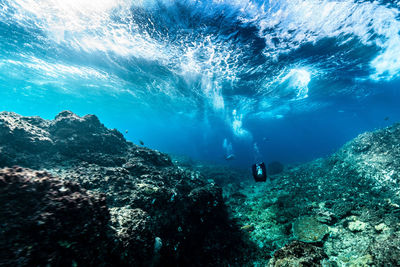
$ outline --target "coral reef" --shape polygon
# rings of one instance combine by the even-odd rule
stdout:
[[[246,239],[236,223],[229,218],[222,196],[222,190],[198,173],[175,166],[169,156],[160,152],[137,146],[125,140],[122,134],[115,130],[109,130],[93,115],[80,117],[69,111],[64,111],[57,115],[55,120],[48,121],[37,117],[23,117],[14,113],[6,112],[0,113],[0,166],[18,165],[36,169],[43,169],[64,181],[76,183],[90,192],[106,194],[107,205],[111,218],[107,221],[114,244],[112,254],[118,264],[131,266],[168,265],[174,266],[241,265],[245,258],[251,255]]]

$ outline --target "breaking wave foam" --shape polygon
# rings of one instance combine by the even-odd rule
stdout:
[[[398,6],[366,1],[288,0],[284,1],[218,0],[200,1],[192,0],[170,1],[154,1],[107,0],[101,1],[79,0],[62,1],[50,0],[2,0],[0,4],[0,23],[24,35],[34,34],[35,38],[27,42],[16,40],[5,32],[2,36],[2,48],[12,51],[2,55],[0,64],[3,69],[10,67],[18,73],[18,65],[22,72],[31,71],[52,77],[64,77],[62,87],[69,87],[67,76],[101,80],[105,88],[120,87],[120,91],[131,91],[132,96],[149,103],[162,95],[162,99],[181,104],[186,103],[203,114],[205,109],[218,114],[230,125],[234,134],[239,136],[250,135],[242,126],[248,115],[267,114],[271,117],[281,116],[292,110],[285,107],[291,102],[308,100],[311,105],[301,105],[302,109],[313,106],[313,95],[326,93],[317,88],[326,87],[327,95],[340,94],[346,91],[354,91],[364,81],[382,82],[399,78],[400,16]],[[348,81],[347,72],[354,76],[344,89],[336,90],[335,81],[342,86],[344,81]],[[21,52],[31,48],[31,60],[26,61],[26,53]]]

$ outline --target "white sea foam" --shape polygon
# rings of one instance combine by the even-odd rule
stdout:
[[[92,88],[90,93],[105,92],[109,95],[116,93],[127,93],[130,95],[135,96],[134,92],[126,89],[124,85],[124,81],[117,77],[108,73],[104,72],[88,67],[76,66],[57,63],[51,63],[32,56],[24,56],[19,60],[4,59],[0,60],[0,68],[2,75],[6,75],[16,80],[20,80],[41,86],[51,84],[59,88],[63,93],[74,94],[88,93],[82,91],[74,86],[78,83],[81,87]],[[27,88],[31,88],[31,86],[27,86]]]
[[[286,1],[270,1],[268,5],[264,5],[262,10],[257,13],[253,11],[248,19],[255,22],[259,29],[259,34],[264,38],[267,45],[265,52],[267,56],[275,57],[279,54],[290,52],[306,43],[314,43],[324,38],[341,38],[345,43],[351,38],[357,38],[365,45],[375,45],[383,50],[370,64],[375,69],[375,73],[370,76],[373,80],[386,79],[391,79],[399,75],[400,69],[400,63],[396,59],[400,54],[400,22],[397,18],[400,14],[398,9],[380,5],[376,2],[355,3],[351,1],[295,0]]]
[[[138,32],[138,25],[129,22],[131,1],[125,0],[105,0],[101,1],[81,0],[72,0],[68,1],[56,0],[15,0],[7,2],[10,8],[15,10],[12,17],[12,21],[28,28],[34,27],[39,29],[46,33],[48,38],[56,43],[66,45],[76,49],[89,52],[93,51],[112,52],[121,56],[134,56],[146,59],[155,60],[166,60],[170,57],[164,53],[162,46],[147,36]],[[121,18],[120,22],[113,20],[113,15]]]
[[[264,65],[250,68],[243,59],[247,48],[245,44],[236,45],[237,40],[222,38],[218,33],[208,31],[206,24],[192,30],[187,23],[163,26],[176,26],[176,32],[157,31],[157,8],[161,4],[173,11],[176,1],[167,0],[141,0],[137,1],[125,0],[104,0],[100,1],[88,0],[4,0],[0,5],[0,20],[10,25],[18,25],[34,32],[38,31],[44,34],[43,46],[66,47],[80,53],[101,53],[113,64],[118,65],[118,59],[135,60],[129,61],[139,69],[149,61],[165,68],[178,78],[156,77],[146,84],[132,86],[135,96],[146,96],[146,94],[163,94],[175,101],[183,101],[185,94],[176,84],[178,79],[183,79],[187,83],[186,88],[191,94],[207,102],[206,106],[218,111],[224,116],[232,112],[234,105],[242,114],[232,115],[229,121],[236,136],[250,136],[243,127],[243,122],[249,112],[254,112],[254,107],[245,107],[248,96],[239,95],[228,99],[236,99],[232,105],[227,98],[225,92],[235,95],[235,89],[240,80],[240,75],[246,73],[263,73],[270,66]],[[238,19],[244,27],[253,25],[266,45],[263,54],[267,59],[276,59],[281,55],[294,51],[306,43],[315,43],[325,38],[335,38],[343,45],[351,39],[356,39],[366,46],[376,46],[381,50],[370,63],[373,72],[368,78],[377,81],[398,78],[400,71],[400,32],[399,10],[373,2],[356,3],[351,0],[336,1],[320,0],[283,0],[279,1],[223,0],[200,1],[196,0],[180,0],[181,4],[205,16],[219,15],[230,16],[231,20]],[[280,105],[285,106],[285,101],[303,100],[309,96],[309,83],[319,71],[317,66],[310,66],[301,62],[294,62],[272,76],[264,75],[265,80],[260,88],[251,88],[252,84],[248,83],[248,93],[257,92],[266,99],[263,104],[257,105],[260,113],[271,111],[271,106],[279,111],[270,100],[281,99]],[[42,59],[23,61],[25,66],[54,78],[70,76],[103,80],[112,78],[119,79],[116,75],[95,66],[90,67],[64,63],[47,62]],[[142,24],[136,20],[140,15],[136,9],[155,15],[142,18],[146,23]],[[19,64],[11,61],[2,64]],[[135,72],[129,77],[136,77]]]
[[[218,110],[224,109],[224,98],[222,94],[222,83],[228,81],[235,83],[239,67],[237,63],[240,57],[240,51],[233,51],[232,43],[219,41],[217,37],[206,34],[198,36],[191,34],[182,35],[176,42],[171,42],[169,37],[138,24],[134,20],[136,15],[130,7],[155,8],[160,1],[138,1],[134,3],[129,0],[106,0],[102,1],[80,0],[63,1],[59,0],[14,0],[8,1],[1,7],[15,10],[10,18],[10,12],[3,12],[3,21],[10,23],[16,23],[26,28],[33,28],[38,29],[45,33],[48,39],[58,45],[63,45],[85,53],[100,52],[106,54],[111,61],[114,54],[126,58],[134,58],[153,61],[168,68],[174,73],[191,82],[195,80],[200,81],[200,86],[191,88],[201,90],[195,93],[209,99],[210,106]],[[163,88],[163,93],[170,96],[179,95],[175,86],[167,86]],[[66,72],[60,66],[45,70],[51,75],[61,75]],[[165,5],[173,6],[173,1],[161,1]],[[43,68],[51,67],[47,64],[43,64]],[[149,20],[150,24],[157,22]],[[57,70],[62,71],[57,74]]]
[[[234,109],[232,113],[232,130],[235,136],[239,138],[250,139],[252,139],[252,134],[247,130],[243,127],[243,114],[238,113],[236,109]]]
[[[281,93],[286,94],[293,94],[294,96],[293,100],[303,99],[308,97],[308,83],[310,82],[311,78],[310,79],[310,74],[307,70],[301,69],[291,69],[281,80],[279,84],[279,88],[280,86],[284,91]],[[280,95],[283,97],[286,95]]]
[[[384,79],[388,80],[398,77],[400,72],[400,64],[397,59],[400,53],[400,22],[398,18],[400,14],[399,9],[382,5],[377,2],[355,2],[351,0],[336,1],[326,0],[282,0],[278,1],[272,0],[259,2],[248,0],[214,0],[213,3],[219,5],[223,8],[228,5],[234,7],[239,12],[238,17],[243,23],[255,25],[259,30],[259,35],[265,40],[266,48],[264,52],[267,57],[276,58],[279,54],[291,52],[306,43],[314,43],[325,38],[340,38],[344,44],[351,38],[357,38],[365,45],[375,45],[383,50],[370,64],[376,71],[369,77],[374,80]]]

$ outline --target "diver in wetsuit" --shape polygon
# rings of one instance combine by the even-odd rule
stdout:
[[[256,182],[265,182],[267,177],[266,168],[265,163],[264,162],[260,162],[262,163],[255,164],[252,166],[252,170],[253,176]]]

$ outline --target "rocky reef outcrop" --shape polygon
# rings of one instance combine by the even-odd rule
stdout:
[[[128,144],[122,134],[116,130],[109,130],[102,124],[96,116],[92,115],[80,117],[69,111],[63,111],[57,115],[55,119],[51,121],[45,120],[39,117],[24,117],[12,112],[0,112],[0,166],[25,165],[39,168],[45,166],[47,168],[49,163],[59,164],[71,159],[79,160],[104,165],[121,165],[124,161],[123,156],[128,146]]]
[[[314,267],[321,266],[322,260],[324,260],[327,256],[323,249],[317,246],[307,243],[296,241],[294,241],[280,249],[275,252],[268,266],[273,267],[296,266],[303,267],[307,266]]]
[[[167,155],[129,142],[116,130],[107,129],[94,115],[80,117],[65,110],[53,120],[44,120],[38,117],[25,117],[9,112],[0,112],[0,167],[19,165],[24,167],[0,169],[0,265],[25,266],[35,265],[70,266],[316,266],[396,266],[400,264],[399,251],[400,237],[400,123],[381,130],[362,134],[345,145],[330,157],[285,169],[263,184],[254,184],[249,171],[192,162],[181,168]]]
[[[317,266],[398,266],[400,252],[397,246],[400,234],[400,124],[395,124],[387,128],[362,134],[344,145],[340,150],[329,157],[294,167],[280,174],[276,174],[273,179],[262,185],[249,184],[233,187],[226,199],[240,223],[253,229],[249,234],[251,239],[258,245],[260,253],[259,264],[267,264],[269,255],[273,256],[272,266],[296,266],[294,265],[279,265],[278,262],[294,262],[293,256],[276,256],[275,251],[283,251],[289,247],[283,247],[293,241],[302,241],[322,249],[327,256]]]
[[[110,244],[108,225],[110,215],[106,204],[105,195],[94,195],[84,189],[74,182],[66,181],[56,178],[48,173],[15,167],[11,168],[0,169],[0,220],[1,224],[0,233],[0,266],[104,266],[111,263],[112,257],[109,253]]]
[[[389,190],[396,195],[399,195],[400,185],[400,122],[389,127],[373,132],[367,132],[360,135],[345,145],[335,154],[328,158],[327,162],[331,167],[331,171],[343,175],[345,171],[352,174],[352,177],[360,177],[360,184],[364,183],[371,188],[373,194],[381,194]],[[400,199],[392,199],[400,205]],[[390,193],[388,195],[394,195]]]
[[[25,117],[9,112],[0,112],[0,167],[18,165],[34,169],[42,169],[58,178],[61,185],[53,190],[79,198],[79,194],[66,185],[73,184],[92,194],[103,194],[101,208],[104,215],[99,221],[100,227],[109,227],[106,238],[102,230],[97,233],[90,232],[96,229],[88,226],[91,230],[82,234],[97,236],[99,247],[88,244],[90,238],[81,242],[81,237],[60,239],[61,246],[85,248],[86,244],[92,249],[103,250],[102,242],[108,243],[111,239],[112,245],[108,250],[110,255],[104,255],[104,262],[112,261],[119,266],[211,266],[241,265],[248,255],[249,248],[241,232],[234,221],[229,218],[222,196],[221,188],[209,182],[199,173],[180,168],[174,165],[168,155],[127,142],[122,134],[116,130],[107,129],[94,114],[80,117],[69,111],[63,111],[53,120],[44,120],[38,117]],[[37,201],[42,201],[44,206],[52,204],[52,198],[35,199],[28,194],[24,197],[19,195],[14,198],[14,205],[21,206],[27,201],[32,204]],[[10,205],[2,211],[24,222],[40,224],[40,217],[25,217],[25,213],[14,213]],[[82,208],[84,212],[78,216],[84,226],[87,220],[94,223],[98,218],[92,214],[100,214],[99,210],[85,211],[85,205],[79,202],[75,204]],[[27,251],[33,242],[39,242],[43,255],[53,251],[33,235],[30,239],[26,239],[21,241],[21,248]],[[9,238],[2,246],[11,253],[13,244]],[[12,187],[7,187],[0,197],[6,197],[12,193]],[[68,228],[69,224],[59,224],[59,231],[65,226],[64,233],[75,230]],[[40,227],[52,230],[53,224],[44,223]],[[11,254],[10,260],[18,260],[20,254]],[[94,262],[85,262],[85,266],[98,265]],[[9,224],[18,225],[17,221],[10,221]],[[90,199],[88,205],[97,203]],[[60,213],[57,218],[61,219],[64,213]],[[46,214],[46,210],[39,212]],[[53,194],[50,190],[49,197]]]

